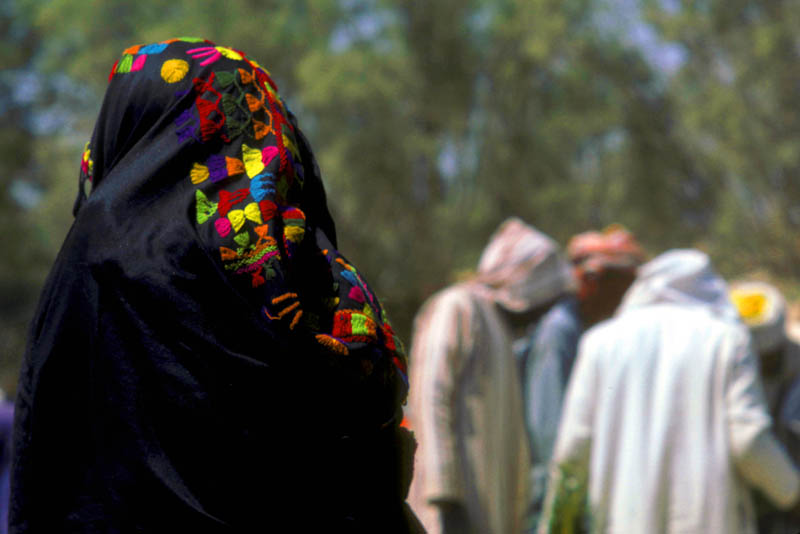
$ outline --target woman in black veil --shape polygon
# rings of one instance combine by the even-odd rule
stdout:
[[[202,40],[185,38],[129,48],[114,66],[96,128],[84,154],[74,222],[47,281],[33,322],[18,389],[10,524],[12,532],[279,532],[412,532],[416,523],[404,502],[412,463],[414,440],[398,426],[407,390],[405,356],[378,300],[362,276],[336,249],[336,235],[317,166],[309,145],[266,71],[242,52]]]

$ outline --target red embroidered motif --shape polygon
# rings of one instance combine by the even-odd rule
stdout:
[[[225,116],[219,106],[223,96],[212,86],[215,78],[215,73],[212,72],[208,79],[196,78],[193,81],[196,92],[198,96],[196,103],[201,125],[200,127],[202,140],[207,141],[211,139],[214,135],[222,129],[225,124]],[[210,93],[216,97],[214,101],[202,97],[206,92]],[[219,133],[225,142],[230,141],[224,133]],[[216,119],[211,116],[215,115]]]
[[[261,211],[263,220],[267,221],[274,218],[278,210],[277,205],[273,201],[265,199],[259,202],[259,207]]]
[[[221,216],[225,217],[233,206],[245,200],[249,194],[249,189],[239,189],[232,193],[225,190],[220,190],[219,195],[218,211]]]

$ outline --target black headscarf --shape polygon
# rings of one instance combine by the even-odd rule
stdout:
[[[396,428],[407,389],[404,355],[379,302],[359,272],[336,249],[336,236],[318,169],[308,143],[265,70],[241,52],[196,38],[128,48],[114,67],[94,133],[84,152],[75,220],[48,279],[32,327],[18,390],[11,516],[11,532],[216,532],[289,531],[304,532],[319,528],[357,532],[406,532],[402,517],[409,461]]]

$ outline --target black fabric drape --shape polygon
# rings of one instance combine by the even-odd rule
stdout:
[[[14,533],[219,532],[309,532],[322,527],[334,532],[408,532],[404,503],[414,441],[398,427],[400,407],[406,395],[405,358],[381,307],[362,275],[336,250],[336,236],[318,169],[309,145],[265,71],[241,52],[205,41],[185,39],[129,48],[112,70],[109,87],[92,138],[84,154],[74,222],[48,278],[33,322],[19,384],[15,424],[10,527]]]

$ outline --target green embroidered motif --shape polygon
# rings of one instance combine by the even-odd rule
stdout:
[[[237,234],[234,238],[235,242],[243,247],[245,247],[250,244],[250,237],[249,233],[245,232],[241,232],[243,233]]]
[[[129,73],[133,64],[133,55],[129,54],[125,54],[122,59],[119,63],[116,69],[116,73]]]
[[[211,202],[203,192],[199,188],[196,192],[196,215],[198,224],[202,224],[206,222],[216,213],[217,207],[217,203]]]
[[[216,71],[216,79],[220,87],[225,88],[231,85],[235,80],[235,72],[229,71]]]

